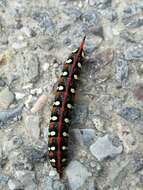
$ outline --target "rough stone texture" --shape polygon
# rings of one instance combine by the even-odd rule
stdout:
[[[26,114],[24,114],[24,117],[23,117],[25,125],[25,130],[27,134],[27,136],[28,136],[34,140],[38,140],[39,138],[40,133],[39,120],[39,116],[30,115]]]
[[[63,190],[67,189],[90,190],[143,190],[143,161],[142,157],[143,143],[143,47],[143,1],[141,0],[68,0],[29,0],[1,0],[0,3],[0,190],[7,190],[11,189],[34,190],[38,189],[43,190]],[[88,56],[82,71],[77,92],[77,100],[74,109],[69,141],[69,164],[65,170],[64,178],[60,180],[58,175],[55,170],[51,167],[47,157],[47,148],[48,128],[50,117],[50,110],[56,87],[56,82],[61,73],[62,64],[66,59],[71,51],[78,46],[80,41],[85,34],[86,36],[85,52]]]
[[[123,149],[122,146],[117,146],[119,147],[114,146],[109,138],[109,137],[110,136],[106,135],[103,137],[99,137],[95,143],[90,146],[90,150],[92,154],[96,157],[98,161],[101,161],[107,158],[114,158],[119,154],[121,154]]]
[[[12,103],[14,99],[14,94],[7,88],[5,88],[1,90],[0,93],[0,107],[1,111],[3,109],[9,108],[7,107]]]
[[[79,162],[75,160],[76,161],[72,161],[67,168],[66,172],[68,177],[69,183],[72,190],[76,190],[80,187],[82,187],[88,177],[91,175],[83,165]]]

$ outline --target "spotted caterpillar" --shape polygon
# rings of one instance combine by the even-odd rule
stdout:
[[[75,94],[75,90],[76,92],[78,78],[81,70],[84,59],[84,53],[83,48],[85,40],[85,37],[84,37],[78,49],[74,50],[72,53],[65,62],[63,69],[62,74],[59,81],[56,93],[55,100],[52,107],[50,123],[49,127],[48,144],[48,154],[50,161],[51,165],[55,168],[60,175],[60,177],[64,168],[67,164],[68,150],[68,133],[71,122],[71,113],[75,100],[76,95]]]

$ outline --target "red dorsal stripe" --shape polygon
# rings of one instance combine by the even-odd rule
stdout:
[[[65,105],[67,100],[69,87],[72,79],[72,75],[76,66],[76,63],[80,54],[83,49],[85,41],[86,36],[85,35],[81,43],[77,53],[73,58],[72,70],[71,71],[68,78],[67,86],[64,93],[64,100],[61,107],[61,114],[59,118],[58,127],[58,147],[57,158],[58,156],[57,170],[60,174],[61,170],[61,162],[60,164],[61,157],[61,153],[60,149],[61,143],[61,138],[60,136],[61,132],[62,124],[64,109]]]

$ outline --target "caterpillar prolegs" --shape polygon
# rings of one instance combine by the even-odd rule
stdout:
[[[84,48],[85,37],[84,37],[78,49],[74,50],[65,62],[60,79],[58,85],[56,93],[55,100],[52,107],[50,123],[49,127],[48,144],[48,154],[50,161],[50,162],[54,168],[56,168],[57,172],[61,175],[64,168],[67,164],[68,154],[68,133],[71,122],[71,113],[75,100],[75,95],[76,97],[75,90],[76,92],[78,78],[84,61],[84,53],[83,46]]]

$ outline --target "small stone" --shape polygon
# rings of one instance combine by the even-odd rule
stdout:
[[[40,96],[34,105],[31,110],[32,113],[35,113],[41,111],[43,109],[47,102],[48,98],[47,96],[43,94],[43,95]]]
[[[20,188],[20,190],[24,189],[23,185],[18,181],[15,179],[10,179],[8,182],[9,189],[12,190],[19,190]]]
[[[80,124],[85,122],[87,117],[88,112],[88,108],[87,105],[84,105],[80,104],[82,105],[77,105],[74,107],[73,118],[72,120],[73,124]]]
[[[143,99],[143,85],[141,82],[140,84],[136,84],[134,89],[133,92],[136,99],[142,101]]]
[[[52,176],[56,176],[57,172],[55,170],[51,170],[49,173],[49,176],[54,177]]]
[[[39,116],[31,115],[24,114],[24,118],[22,119],[24,119],[25,127],[27,135],[33,139],[38,140],[39,138],[40,133],[39,122],[40,122],[39,120]]]
[[[46,11],[39,9],[39,11],[34,12],[32,16],[32,18],[38,22],[40,27],[44,30],[42,31],[48,30],[46,31],[52,32],[54,28],[54,24],[50,15],[48,11]]]
[[[2,111],[0,111],[0,128],[6,127],[5,126],[5,124],[9,123],[15,120],[16,121],[20,120],[21,118],[21,116],[23,108],[23,104],[21,105],[20,105],[10,109]]]
[[[116,80],[121,84],[127,80],[128,78],[128,71],[129,73],[128,68],[128,62],[123,58],[119,58],[117,57],[116,61],[115,59],[116,74]]]
[[[143,46],[139,44],[137,45],[131,45],[125,49],[125,54],[124,52],[125,56],[125,59],[129,61],[143,61],[143,53],[142,49],[143,51]]]
[[[36,179],[35,177],[35,173],[33,171],[23,170],[17,170],[15,173],[16,178],[20,181],[25,188],[25,190],[33,190],[37,189]]]
[[[101,161],[107,158],[114,158],[119,154],[121,154],[123,149],[121,145],[117,147],[115,146],[113,146],[113,145],[110,139],[109,140],[109,135],[106,135],[102,137],[99,137],[95,143],[90,146],[90,150],[93,155],[100,161]]]
[[[75,129],[71,130],[74,132],[74,135],[76,139],[79,143],[81,146],[87,145],[88,146],[92,143],[95,137],[95,130],[93,129]]]
[[[27,90],[27,89],[31,89],[33,87],[33,83],[28,83],[22,87],[22,89]]]
[[[135,128],[139,134],[140,133],[142,136],[143,134],[143,120],[140,120],[139,122],[138,120],[135,126]]]
[[[27,45],[27,42],[15,42],[12,44],[12,48],[17,50],[23,48],[27,47],[28,43]]]
[[[96,0],[89,0],[89,5],[92,6],[96,4]]]
[[[94,116],[96,117],[92,118],[92,121],[95,127],[98,131],[105,132],[104,125],[104,121],[99,117]]]
[[[86,25],[87,23],[87,26],[94,26],[98,27],[99,25],[99,17],[96,11],[94,10],[88,9],[90,10],[88,10],[85,12],[84,13],[82,16],[83,21]]]
[[[49,64],[48,63],[44,63],[42,67],[43,71],[47,71],[49,67]]]
[[[46,146],[43,144],[39,146],[33,146],[35,145],[31,146],[28,146],[24,147],[24,154],[27,159],[28,157],[28,160],[32,163],[37,163],[44,162],[46,158],[47,150],[47,146]]]
[[[36,89],[31,89],[31,91],[30,91],[32,95],[37,95],[37,96],[41,94],[42,94],[42,88],[34,88]]]
[[[90,177],[91,175],[83,165],[79,162],[75,160],[75,161],[70,162],[70,163],[66,169],[66,173],[68,177],[69,184],[72,190],[77,190],[78,188],[82,188],[82,187],[87,179],[88,179],[89,175]]]
[[[23,77],[24,82],[36,82],[39,76],[39,63],[37,55],[27,53],[29,54],[25,55],[26,59],[25,57],[25,65],[24,63],[23,68],[22,72],[23,71],[22,75],[24,78]]]
[[[81,17],[82,13],[81,12],[78,8],[73,7],[71,8],[64,9],[64,13],[65,13],[73,20],[71,21],[76,21],[77,20]]]
[[[89,39],[90,40],[86,40],[86,45],[85,52],[86,54],[90,54],[96,50],[94,49],[97,49],[100,45],[102,42],[102,38],[99,36],[93,36],[91,40]]]
[[[128,121],[133,122],[137,120],[140,120],[141,116],[141,110],[139,108],[131,107],[127,107],[123,108],[120,112],[119,115]]]
[[[123,23],[127,26],[125,27],[134,28],[139,27],[143,24],[142,11],[142,7],[139,2],[135,1],[136,2],[127,3],[124,8],[123,13],[122,22],[123,20]]]
[[[132,164],[133,170],[135,173],[141,170],[142,168],[143,170],[143,157],[140,153],[136,152],[133,154]]]
[[[7,88],[2,89],[0,92],[0,107],[1,109],[5,109],[9,107],[8,106],[12,103],[14,99],[14,94],[8,89],[10,88],[5,87]]]
[[[24,93],[16,92],[15,91],[15,96],[16,100],[20,100],[24,98],[25,96],[25,94]]]
[[[123,142],[124,150],[126,153],[130,153],[136,148],[135,144],[135,140],[132,135],[130,130],[127,126],[123,126],[120,124],[118,124],[118,128],[117,133],[119,137],[122,141]]]
[[[99,1],[93,0],[89,0],[89,5],[91,6],[95,6],[93,5],[100,7],[98,8],[103,8],[103,9],[108,7],[111,6],[111,0],[97,0]]]
[[[58,190],[56,189],[61,190],[65,190],[65,187],[63,183],[59,181],[55,181],[53,185],[54,190]]]
[[[0,87],[4,87],[5,85],[5,81],[3,81],[0,77]]]
[[[6,185],[9,179],[9,176],[3,175],[1,171],[1,168],[0,171],[0,188],[3,189]]]

